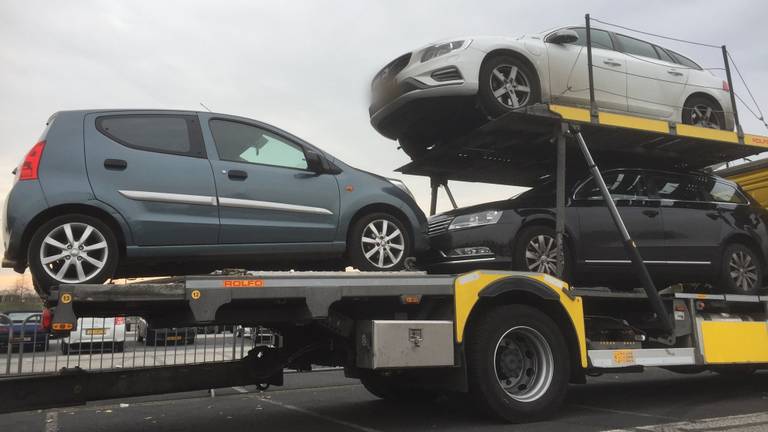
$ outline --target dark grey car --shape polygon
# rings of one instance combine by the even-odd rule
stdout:
[[[51,286],[63,283],[100,283],[112,277],[202,273],[225,266],[261,269],[311,268],[316,269],[337,269],[349,263],[363,270],[402,270],[405,258],[427,246],[422,233],[426,219],[403,183],[353,168],[289,133],[258,121],[227,115],[181,111],[120,111],[64,111],[53,114],[42,136],[16,171],[16,181],[5,202],[3,266],[22,272],[29,265],[39,293],[46,296]]]

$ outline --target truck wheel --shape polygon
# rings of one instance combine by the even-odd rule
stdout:
[[[437,393],[429,390],[406,386],[396,382],[390,377],[382,376],[371,372],[362,374],[360,378],[361,383],[369,393],[381,399],[391,402],[400,403],[429,402],[435,399]]]
[[[492,309],[481,315],[468,332],[466,352],[470,395],[482,408],[493,415],[512,422],[530,421],[546,417],[554,413],[561,404],[566,394],[570,372],[570,359],[568,349],[561,331],[549,317],[535,308],[524,305],[504,305]]]

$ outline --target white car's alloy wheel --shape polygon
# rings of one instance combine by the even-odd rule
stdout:
[[[70,222],[56,227],[46,235],[40,247],[39,258],[43,268],[49,276],[59,282],[66,283],[80,283],[90,279],[103,270],[107,262],[109,250],[106,238],[99,230],[89,224],[77,222]]]
[[[694,125],[707,128],[716,129],[722,129],[718,117],[712,107],[701,104],[697,104],[692,109],[692,120]]]
[[[493,95],[499,103],[508,108],[516,108],[524,106],[528,104],[531,98],[531,82],[524,72],[518,66],[506,64],[500,64],[492,70],[490,78],[490,87]]]
[[[394,267],[402,261],[405,250],[405,240],[403,234],[395,224],[385,219],[376,219],[367,224],[362,233],[361,244],[363,253],[367,261],[379,269],[385,269]]]

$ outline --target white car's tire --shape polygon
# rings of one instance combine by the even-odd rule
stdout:
[[[685,103],[682,115],[682,122],[685,124],[714,129],[725,129],[725,115],[721,107],[708,98],[701,96],[695,95],[688,98]]]
[[[478,93],[480,105],[487,115],[492,118],[498,117],[508,112],[516,110],[532,104],[538,103],[541,99],[540,85],[537,73],[525,62],[519,58],[511,55],[498,55],[485,60],[481,68],[479,78],[479,89]]]

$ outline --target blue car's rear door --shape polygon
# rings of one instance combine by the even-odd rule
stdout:
[[[210,163],[207,159],[197,115],[183,112],[130,112],[93,113],[86,116],[84,129],[86,165],[90,182],[96,198],[108,204],[118,211],[129,224],[134,241],[138,246],[157,245],[212,245],[218,242],[219,219],[214,181]]]

